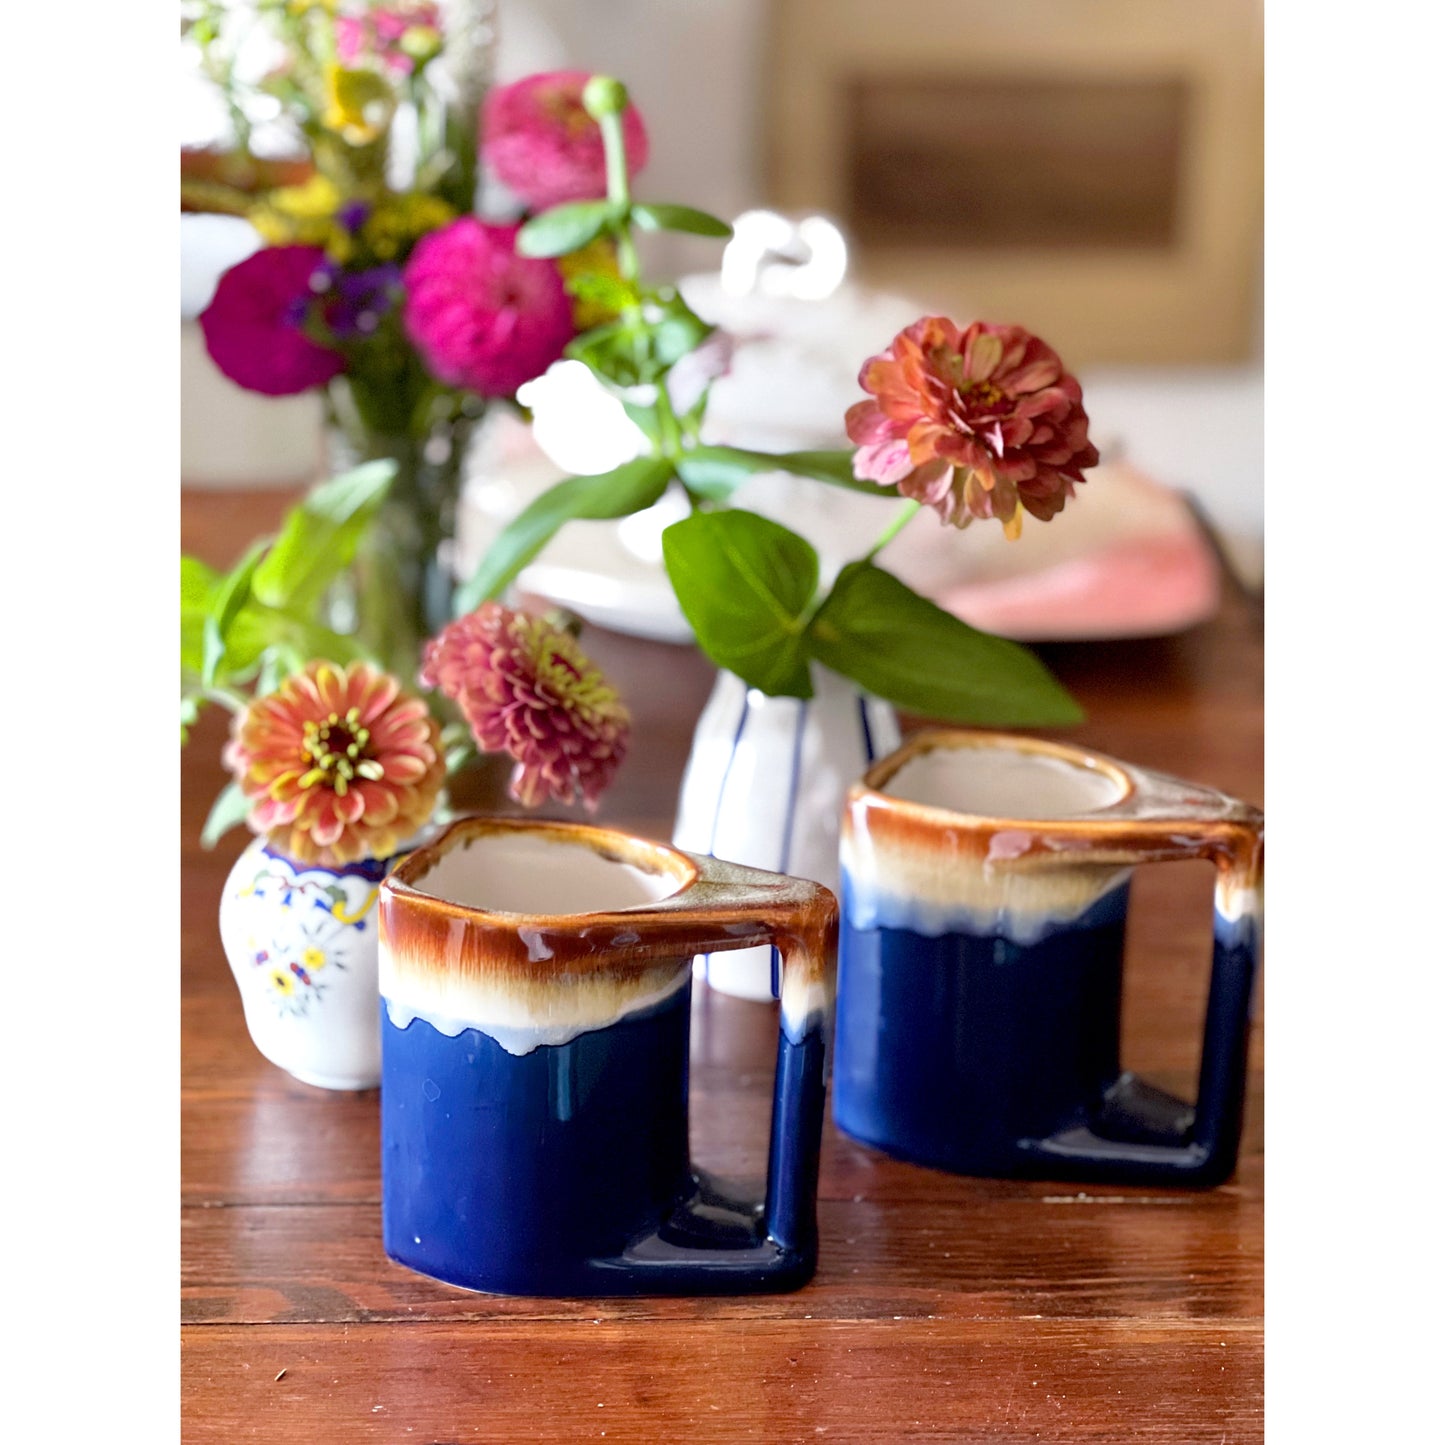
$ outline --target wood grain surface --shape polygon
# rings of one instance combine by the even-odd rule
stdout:
[[[1242,1442],[1263,1439],[1263,1245],[1262,1014],[1257,1005],[1241,1167],[1229,1183],[1208,1193],[965,1179],[901,1164],[825,1128],[820,1194],[821,1257],[816,1281],[795,1295],[713,1300],[535,1300],[481,1296],[432,1282],[387,1261],[380,1244],[377,1096],[313,1090],[265,1062],[251,1043],[215,928],[221,883],[246,839],[238,832],[207,853],[195,841],[222,774],[225,717],[213,711],[197,727],[182,759],[182,1429],[185,1442],[341,1442],[861,1440]],[[1047,647],[1043,655],[1089,711],[1069,739],[1263,803],[1263,648],[1258,611],[1232,597],[1214,622],[1176,639]],[[1130,916],[1123,1035],[1125,1064],[1172,1091],[1191,1096],[1208,978],[1210,869],[1180,863],[1141,871]],[[711,683],[711,668],[697,652],[589,630],[585,645],[623,688],[635,715],[634,752],[602,806],[601,821],[666,838],[692,727]],[[733,1180],[762,1179],[777,1008],[724,998],[698,986],[693,1005],[692,1137],[697,1161]],[[281,515],[290,493],[185,493],[182,546],[216,565],[228,563]],[[471,781],[470,802],[506,810],[503,767],[488,764]]]

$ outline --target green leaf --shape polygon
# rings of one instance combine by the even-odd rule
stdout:
[[[631,210],[631,217],[641,229],[652,231],[664,230],[724,239],[732,237],[732,227],[722,220],[706,212],[685,205],[652,203],[634,205]]]
[[[661,444],[661,424],[656,404],[645,405],[622,398],[618,398],[626,415],[656,447]]]
[[[1033,654],[1015,643],[976,630],[914,592],[898,579],[867,561],[846,565],[808,628],[808,647],[816,659],[877,695],[917,713],[953,723],[998,726],[1054,726],[1081,722],[1083,711]]]
[[[213,569],[197,559],[182,554],[180,561],[180,584],[182,610],[191,607],[203,607],[219,576]]]
[[[696,315],[680,297],[674,296],[662,304],[660,314],[649,319],[647,327],[650,338],[650,356],[655,369],[651,376],[657,375],[694,350],[716,329]]]
[[[817,589],[819,564],[816,552],[803,538],[774,522],[744,510],[699,513],[673,524],[663,532],[664,561],[679,604],[701,646],[713,662],[770,695],[812,696],[804,639],[805,616]]]
[[[718,457],[703,454],[726,450],[721,448],[700,447],[682,452],[676,464],[679,476],[690,492],[705,499],[720,502],[726,502],[739,485],[752,474],[750,470]]]
[[[598,326],[574,338],[564,350],[566,358],[580,361],[596,374],[620,387],[632,387],[652,378],[647,362],[647,339],[645,326],[634,318],[627,317]]]
[[[271,607],[304,610],[317,603],[327,586],[354,558],[358,544],[379,509],[396,474],[397,464],[387,458],[365,463],[312,489],[287,515],[277,542],[256,571],[251,588],[258,601]]]
[[[505,528],[490,547],[475,574],[456,592],[455,611],[459,616],[496,597],[542,549],[564,522],[575,519],[616,519],[650,506],[660,498],[674,472],[666,459],[643,456],[601,475],[572,477],[561,481],[537,498]]]
[[[678,462],[678,472],[689,489],[699,495],[715,500],[724,500],[744,481],[753,475],[781,471],[867,494],[896,500],[899,495],[897,488],[855,478],[852,474],[852,451],[801,451],[773,454],[722,446],[700,446],[687,451]]]
[[[635,288],[618,277],[599,273],[586,273],[571,277],[564,282],[564,289],[572,296],[580,301],[589,302],[615,314],[639,303],[639,298]]]
[[[270,542],[271,538],[261,538],[255,542],[240,562],[213,590],[203,628],[202,680],[207,687],[215,683],[220,664],[225,655],[228,636],[235,619],[250,598],[253,578]]]
[[[616,214],[615,207],[607,200],[588,200],[566,203],[543,211],[525,223],[517,234],[515,247],[519,255],[536,258],[550,258],[565,255],[578,250],[596,237]]]
[[[212,849],[224,834],[244,821],[251,805],[234,780],[224,788],[215,801],[204,824],[200,840],[202,848]]]
[[[189,739],[189,730],[197,721],[205,701],[201,695],[183,693],[180,700],[181,746],[185,746]]]
[[[196,559],[182,555],[181,560],[181,666],[183,671],[199,675],[204,667],[204,649],[203,632],[212,594],[220,579],[213,569]]]
[[[771,461],[774,467],[790,473],[849,490],[896,500],[900,495],[896,485],[886,485],[856,477],[853,473],[853,450],[809,450],[784,453],[768,458],[766,454],[758,454],[764,461]]]

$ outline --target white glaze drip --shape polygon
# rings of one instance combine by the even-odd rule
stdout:
[[[513,1056],[527,1055],[539,1047],[565,1044],[583,1033],[599,1030],[666,1001],[680,990],[691,975],[691,960],[686,960],[664,986],[640,992],[629,992],[622,1002],[622,989],[598,987],[578,991],[578,996],[568,1001],[572,1007],[547,1019],[537,1017],[535,1007],[501,989],[487,990],[474,987],[463,997],[408,1000],[390,995],[385,977],[387,970],[383,961],[383,999],[391,1023],[401,1030],[418,1018],[450,1038],[470,1028],[487,1035]],[[465,1003],[465,1014],[457,1014],[456,1004]]]

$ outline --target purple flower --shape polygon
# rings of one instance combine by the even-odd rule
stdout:
[[[336,213],[336,221],[351,235],[358,233],[371,214],[372,208],[368,202],[354,199],[343,204]]]
[[[382,265],[356,272],[334,269],[324,314],[328,328],[339,339],[366,336],[375,332],[381,320],[396,304],[402,289],[402,272],[396,265]]]

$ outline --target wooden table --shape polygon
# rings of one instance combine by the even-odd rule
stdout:
[[[1263,1436],[1263,1157],[1260,1028],[1254,1034],[1242,1161],[1234,1181],[1207,1193],[964,1179],[897,1163],[825,1127],[820,1193],[821,1263],[814,1283],[792,1295],[713,1300],[553,1300],[490,1298],[434,1283],[387,1261],[380,1244],[377,1094],[332,1094],[301,1084],[263,1060],[251,1043],[215,930],[221,882],[245,840],[238,832],[209,854],[195,840],[222,775],[218,759],[225,718],[212,711],[183,755],[182,1393],[186,1442],[458,1442],[524,1439],[638,1441],[948,1440],[1249,1441]],[[1262,643],[1259,611],[1235,595],[1214,622],[1176,639],[1047,648],[1045,657],[1090,713],[1072,738],[1138,762],[1196,778],[1256,802],[1262,801]],[[1210,873],[1206,864],[1143,869],[1136,884],[1127,969],[1123,1057],[1161,1086],[1191,1097],[1207,978]],[[586,645],[623,687],[634,710],[636,747],[601,812],[607,822],[666,837],[692,725],[711,681],[700,654],[591,630]],[[697,1161],[726,1176],[762,1178],[776,1010],[699,990],[694,1000],[693,1135]],[[183,544],[198,556],[224,564],[280,515],[289,495],[188,493],[183,506]],[[500,798],[500,768],[479,780],[486,800]]]

